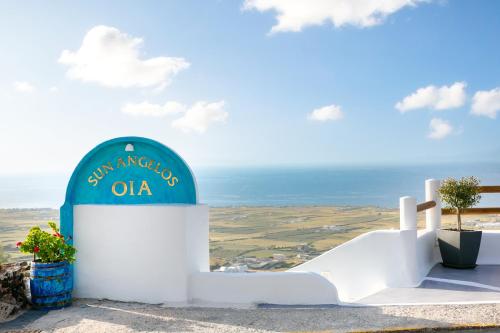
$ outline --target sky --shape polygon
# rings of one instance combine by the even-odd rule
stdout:
[[[143,136],[158,140],[176,151],[192,166],[368,165],[500,161],[500,72],[500,2],[485,0],[428,1],[414,0],[294,0],[114,1],[2,1],[0,5],[0,107],[0,174],[70,172],[87,152],[102,141],[121,136]]]

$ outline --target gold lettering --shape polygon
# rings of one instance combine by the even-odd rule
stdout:
[[[115,165],[112,161],[105,162],[92,173],[87,179],[90,186],[98,186],[99,182],[109,173],[119,168],[125,168],[131,166],[138,166],[142,168],[146,168],[161,176],[162,179],[167,182],[168,186],[173,187],[180,182],[179,178],[174,176],[170,169],[162,166],[162,162],[151,159],[147,156],[128,155],[125,157],[117,157]],[[138,193],[135,193],[134,181],[118,181],[112,184],[112,190],[113,194],[120,197],[128,194],[132,196],[137,195],[152,195],[151,189],[146,180],[142,180]]]
[[[111,162],[108,162],[107,165],[102,165],[103,169],[107,175],[108,171],[108,170],[113,171],[114,169]]]
[[[92,176],[90,176],[88,177],[88,181],[91,185],[92,183],[92,186],[97,186],[98,182],[99,181]]]
[[[144,168],[147,167],[147,163],[143,163],[140,161],[144,161],[142,160],[147,159],[147,157],[143,156],[139,158],[138,162],[139,166]]]
[[[120,168],[121,166],[126,167],[126,165],[122,158],[118,158],[117,161],[117,168]]]
[[[164,168],[161,173],[161,177],[165,180],[168,181],[172,176],[172,172],[166,168]],[[168,177],[165,177],[165,173],[167,170],[169,174]]]
[[[121,181],[117,181],[112,184],[112,189],[111,187],[112,193],[116,196],[120,196],[118,197],[124,196],[127,192],[127,185],[125,182]],[[117,192],[117,188],[116,190],[117,185],[121,185],[122,186],[122,190],[121,192]]]
[[[130,196],[134,196],[135,195],[134,192],[134,181],[129,181],[129,187],[130,191],[129,192]]]
[[[168,184],[170,187],[174,187],[179,181],[177,177],[173,177],[172,179],[168,180]]]
[[[95,177],[96,178],[99,180],[101,180],[104,176],[104,174],[102,170],[100,169],[102,168],[98,168],[97,170],[93,172],[93,174]],[[96,171],[99,171],[100,175],[97,175]]]
[[[148,184],[146,180],[143,180],[141,184],[140,189],[138,193],[139,196],[141,196],[143,191],[146,191],[148,196],[151,196],[152,194]]]
[[[159,169],[161,165],[160,162],[157,162],[157,164],[154,170],[155,173],[160,174],[161,172],[160,173]]]
[[[131,163],[134,165],[136,165],[137,161],[137,156],[130,156],[129,154],[128,159],[128,165],[129,167]]]

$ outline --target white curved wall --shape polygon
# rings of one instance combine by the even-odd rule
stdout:
[[[309,261],[290,270],[295,272],[302,271],[316,272],[328,276],[330,281],[336,286],[340,300],[345,301],[353,301],[375,293],[387,287],[415,286],[420,283],[416,263],[416,230],[401,231],[397,230],[381,230],[363,234]]]
[[[76,261],[74,267],[74,297],[97,298],[104,298],[123,301],[135,301],[149,303],[184,303],[188,301],[189,275],[195,272],[209,272],[208,225],[208,207],[204,205],[75,205],[74,210],[74,244],[77,249]]]

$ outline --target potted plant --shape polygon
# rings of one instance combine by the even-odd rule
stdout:
[[[444,266],[456,268],[475,268],[477,259],[481,242],[482,232],[475,230],[463,230],[462,227],[461,215],[464,209],[469,208],[479,203],[481,198],[479,190],[479,180],[474,177],[464,177],[458,180],[451,178],[444,180],[439,189],[440,196],[443,202],[456,212],[457,216],[457,228],[447,229],[440,229],[438,236],[438,242]]]
[[[30,277],[31,302],[34,307],[40,309],[56,309],[71,305],[71,295],[73,287],[72,274],[70,263],[74,262],[76,250],[73,246],[67,243],[63,235],[61,235],[55,222],[47,222],[52,232],[43,231],[39,226],[31,228],[25,240],[16,244],[20,251],[24,253],[29,253],[33,255],[33,260],[31,264]]]

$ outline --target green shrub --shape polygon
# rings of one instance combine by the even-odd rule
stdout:
[[[464,209],[469,208],[479,203],[481,198],[479,188],[480,181],[476,177],[470,176],[472,177],[463,177],[458,180],[451,178],[444,180],[439,190],[440,197],[450,208],[455,210],[457,215],[457,221],[458,231],[462,231],[461,222],[461,214]]]
[[[66,243],[64,236],[60,234],[58,227],[55,222],[47,222],[52,231],[52,234],[46,231],[44,231],[38,226],[31,228],[24,242],[19,242],[15,245],[20,249],[21,252],[33,254],[33,260],[38,262],[45,263],[67,261],[71,263],[75,261],[75,255],[76,251],[74,247]]]

